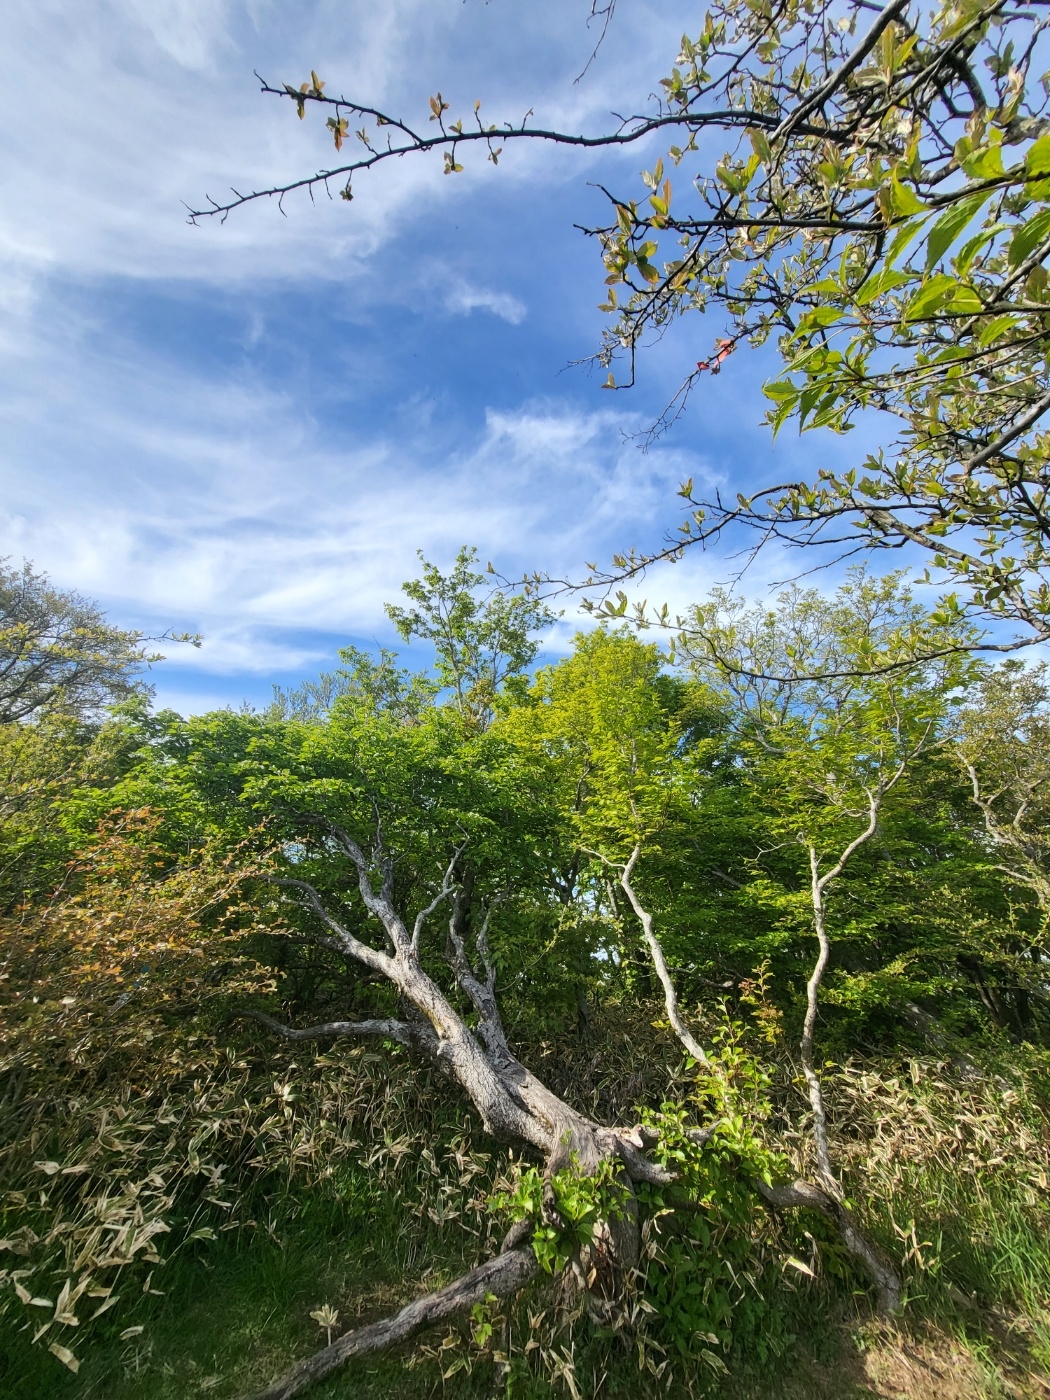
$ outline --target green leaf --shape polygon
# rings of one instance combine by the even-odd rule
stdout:
[[[911,274],[885,266],[882,270],[867,279],[855,294],[853,300],[858,306],[866,306],[882,295],[909,281]]]
[[[925,225],[927,218],[921,217],[901,225],[884,259],[884,265],[891,268],[905,248],[917,235]]]
[[[953,260],[953,266],[959,276],[965,276],[979,252],[991,242],[995,236],[1010,226],[997,223],[991,227],[984,229],[968,241]]]
[[[966,343],[961,345],[950,346],[938,352],[933,358],[934,363],[943,363],[948,364],[956,360],[968,357],[972,351]]]
[[[927,211],[928,206],[921,201],[911,187],[903,183],[894,175],[887,186],[884,186],[882,193],[884,197],[883,204],[884,210],[887,205],[893,221]]]
[[[991,179],[1004,173],[1001,148],[997,145],[990,145],[980,149],[962,161],[963,168],[967,175],[974,179]]]
[[[971,287],[962,285],[955,293],[948,302],[944,309],[957,313],[969,315],[979,313],[985,309],[983,303],[978,295]]]
[[[990,322],[983,326],[977,338],[978,347],[984,349],[1007,330],[1011,329],[1019,323],[1019,318],[1009,314],[1004,314],[993,318]]]
[[[958,236],[966,227],[991,196],[983,192],[966,197],[951,207],[937,219],[930,232],[927,242],[926,271],[928,272],[934,267]]]
[[[749,129],[748,133],[755,155],[764,163],[768,164],[771,159],[771,148],[766,134],[761,129]]]
[[[942,304],[959,286],[958,279],[948,273],[940,273],[931,278],[921,286],[905,307],[903,319],[909,321],[920,319]]]
[[[1018,228],[1010,242],[1008,249],[1008,261],[1011,269],[1015,269],[1023,263],[1030,255],[1050,234],[1050,209],[1045,209]],[[1040,138],[1045,141],[1050,138]]]
[[[763,387],[764,395],[775,401],[782,401],[794,399],[799,395],[800,389],[791,380],[781,380],[766,383]]]
[[[814,308],[803,315],[799,322],[793,339],[800,339],[814,330],[832,325],[844,315],[842,308],[829,305],[823,305]]]
[[[1025,161],[1025,172],[1026,180],[1033,180],[1050,176],[1050,135],[1042,135],[1033,144],[1027,153]]]

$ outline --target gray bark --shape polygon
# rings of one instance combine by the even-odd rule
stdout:
[[[492,1295],[501,1298],[517,1292],[538,1272],[538,1263],[530,1244],[499,1254],[445,1287],[415,1300],[391,1316],[346,1333],[324,1348],[294,1366],[265,1390],[256,1393],[248,1400],[290,1400],[353,1359],[376,1353],[408,1340],[437,1323],[466,1312],[474,1305]]]
[[[816,1210],[835,1225],[849,1255],[863,1267],[875,1283],[880,1313],[888,1317],[900,1309],[903,1299],[903,1286],[899,1275],[893,1264],[861,1230],[848,1208],[839,1200],[820,1188],[803,1180],[773,1186],[756,1179],[755,1188],[767,1203],[776,1210],[803,1208]]]
[[[710,1060],[703,1048],[692,1034],[681,1015],[673,979],[660,942],[654,931],[652,917],[640,902],[631,883],[631,876],[641,853],[641,846],[636,844],[626,865],[621,872],[620,882],[642,927],[643,936],[663,991],[669,1022],[677,1037],[688,1053],[695,1061],[708,1069],[712,1068]]]
[[[834,866],[821,877],[816,849],[809,847],[812,880],[811,891],[818,955],[807,986],[807,1007],[800,1049],[812,1113],[815,1151],[820,1187],[800,1179],[789,1185],[770,1186],[759,1180],[753,1182],[758,1193],[775,1209],[806,1207],[820,1212],[836,1226],[848,1254],[864,1268],[876,1285],[880,1312],[887,1316],[899,1310],[903,1296],[902,1280],[892,1263],[865,1235],[842,1200],[842,1190],[832,1166],[821,1083],[814,1064],[814,1044],[819,992],[832,949],[825,922],[824,892],[828,884],[840,875],[853,854],[875,833],[883,789],[870,796],[869,820],[863,832],[847,846]],[[643,934],[664,991],[669,1020],[683,1046],[701,1065],[714,1068],[680,1016],[673,980],[649,914],[640,903],[630,881],[641,847],[635,847],[619,881],[643,927]],[[705,1144],[717,1129],[718,1123],[688,1133],[694,1142]],[[890,786],[898,780],[903,768],[893,777]]]
[[[623,1191],[622,1208],[597,1225],[593,1240],[572,1263],[572,1274],[604,1320],[613,1320],[628,1273],[638,1264],[640,1244],[634,1183],[667,1184],[675,1174],[649,1160],[644,1149],[651,1144],[640,1129],[608,1128],[588,1119],[552,1092],[513,1055],[502,1023],[488,941],[490,909],[471,941],[463,895],[452,880],[458,853],[448,867],[439,892],[416,918],[411,933],[392,902],[392,867],[378,850],[370,861],[352,837],[335,824],[325,823],[328,832],[356,866],[361,899],[383,928],[387,944],[383,950],[357,939],[327,908],[318,891],[306,880],[287,878],[276,883],[295,891],[328,931],[320,941],[384,976],[397,990],[413,1019],[382,1018],[360,1021],[332,1021],[296,1030],[257,1010],[240,1013],[293,1041],[329,1036],[369,1036],[394,1039],[428,1058],[458,1083],[480,1115],[486,1131],[501,1140],[526,1144],[540,1151],[546,1160],[544,1214],[551,1223],[559,1222],[553,1179],[563,1168],[594,1176],[604,1162],[612,1162]],[[489,1294],[512,1294],[533,1276],[538,1266],[531,1246],[513,1249],[509,1238],[502,1253],[447,1287],[409,1305],[394,1316],[346,1335],[294,1368],[253,1400],[287,1400],[352,1358],[387,1348],[437,1321],[463,1311]],[[449,959],[457,984],[477,1015],[471,1028],[420,962],[421,933],[427,919],[445,899],[450,900]],[[371,876],[377,866],[381,879],[378,890]]]

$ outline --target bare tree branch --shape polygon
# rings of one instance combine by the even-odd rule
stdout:
[[[669,1021],[679,1040],[692,1058],[707,1069],[713,1068],[710,1059],[688,1028],[680,1013],[674,983],[660,942],[653,930],[653,919],[641,904],[631,882],[631,876],[641,853],[641,844],[636,844],[626,864],[621,871],[620,882],[642,927],[643,937],[649,949],[656,972],[664,992],[665,1005]]]
[[[530,1245],[499,1254],[450,1284],[411,1302],[392,1316],[346,1333],[328,1346],[291,1368],[269,1387],[251,1396],[249,1400],[290,1400],[353,1359],[387,1350],[437,1323],[465,1312],[490,1296],[505,1297],[518,1291],[533,1278],[540,1268]]]
[[[357,1021],[334,1021],[301,1028],[294,1028],[287,1026],[265,1013],[250,1008],[235,1012],[236,1018],[253,1020],[290,1041],[302,1041],[327,1037],[377,1037],[394,1040],[411,1048],[416,1048],[423,1037],[422,1028],[407,1022],[386,1018]],[[436,1037],[431,1036],[433,1048],[437,1047]]]
[[[426,920],[442,901],[455,890],[454,871],[467,843],[465,842],[458,847],[450,860],[443,877],[441,887],[430,903],[418,913],[414,922],[411,940],[412,949],[418,952],[421,934]]]
[[[299,889],[305,896],[305,905],[332,931],[345,953],[378,972],[390,977],[394,960],[388,955],[362,942],[352,934],[328,911],[315,887],[306,880],[288,877],[270,877],[270,883],[283,887]]]

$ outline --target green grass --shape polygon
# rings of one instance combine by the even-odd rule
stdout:
[[[866,1165],[869,1211],[884,1246],[899,1259],[916,1243],[919,1257],[907,1264],[911,1302],[897,1330],[888,1333],[871,1322],[870,1299],[821,1221],[795,1217],[759,1282],[770,1304],[749,1329],[738,1309],[727,1378],[679,1366],[673,1385],[640,1375],[631,1341],[593,1335],[582,1325],[571,1338],[582,1400],[702,1394],[712,1400],[855,1400],[900,1393],[912,1400],[1001,1400],[1050,1395],[1032,1373],[1050,1374],[1050,1213],[1045,1192],[1043,1119],[1032,1111],[1028,1152],[1014,1150],[1009,1133],[1021,1134],[1024,1120],[999,1116],[931,1082],[929,1103],[942,1103],[952,1134],[931,1127],[908,1137],[916,1112],[910,1088],[892,1082],[870,1114],[897,1136]],[[435,1093],[390,1100],[360,1127],[366,1146],[345,1152],[323,1171],[290,1177],[290,1167],[243,1180],[237,1212],[260,1223],[176,1248],[186,1226],[166,1237],[171,1257],[152,1276],[160,1295],[141,1291],[148,1273],[138,1264],[120,1281],[121,1305],[87,1329],[62,1334],[83,1362],[75,1376],[30,1337],[21,1306],[0,1317],[0,1395],[5,1400],[231,1400],[258,1388],[325,1342],[310,1312],[327,1302],[340,1312],[339,1329],[389,1313],[424,1288],[438,1287],[491,1252],[469,1198],[487,1194],[505,1159],[495,1150],[465,1187],[449,1148],[465,1130],[455,1106]],[[318,1400],[510,1396],[517,1400],[569,1394],[530,1357],[507,1388],[488,1359],[443,1381],[444,1366],[468,1350],[428,1358],[412,1343],[399,1354],[358,1362],[310,1393]],[[781,1265],[785,1252],[809,1258],[806,1230],[820,1243],[821,1278],[814,1282]],[[527,1302],[510,1319],[518,1358],[528,1334]],[[413,1146],[376,1157],[374,1146],[403,1140]],[[755,1361],[756,1337],[773,1353],[764,1365]],[[964,1152],[952,1135],[956,1124],[969,1124]],[[453,1215],[444,1225],[432,1222],[427,1207]],[[432,1350],[443,1341],[440,1330],[421,1339]],[[916,1233],[903,1242],[893,1229],[913,1224]],[[381,1103],[383,1084],[361,1101]],[[120,1338],[129,1327],[142,1327],[139,1336]],[[700,1250],[698,1279],[708,1273]],[[937,1362],[924,1372],[921,1357]]]
[[[75,1377],[21,1331],[4,1335],[0,1349],[0,1393],[8,1400],[185,1400],[196,1395],[226,1400],[253,1390],[322,1343],[323,1334],[308,1313],[326,1301],[339,1308],[342,1322],[384,1314],[408,1297],[424,1274],[434,1287],[477,1258],[454,1222],[441,1230],[413,1219],[411,1229],[396,1198],[374,1193],[340,1201],[321,1193],[302,1199],[282,1197],[283,1216],[272,1233],[262,1228],[183,1251],[153,1276],[164,1296],[143,1295],[132,1312],[124,1311],[110,1334],[98,1334]],[[891,1393],[871,1386],[863,1369],[863,1349],[882,1345],[880,1330],[865,1321],[865,1304],[848,1289],[825,1283],[781,1295],[784,1354],[768,1368],[751,1368],[741,1359],[723,1381],[694,1376],[695,1390],[723,1400],[766,1400],[774,1394],[787,1400],[865,1400]],[[1021,1376],[1035,1365],[1035,1334],[1011,1332],[1002,1310],[951,1301],[954,1284],[945,1276],[919,1302],[902,1329],[911,1346],[930,1347],[931,1321],[941,1346],[956,1343],[975,1358],[974,1371],[988,1400],[1014,1393],[1000,1383],[1005,1372]],[[318,1400],[417,1400],[442,1394],[472,1400],[502,1393],[491,1363],[442,1381],[442,1365],[408,1346],[402,1354],[358,1362],[310,1393]],[[579,1336],[575,1347],[580,1394],[614,1397],[690,1393],[689,1383],[666,1387],[639,1375],[633,1356],[617,1342]],[[1003,1238],[982,1257],[982,1283],[996,1259],[1002,1283],[1032,1278],[1032,1238],[1019,1238],[1007,1213]],[[519,1400],[569,1393],[540,1374],[521,1375],[509,1393]],[[118,1328],[143,1325],[141,1336],[121,1342]],[[435,1348],[443,1337],[440,1331],[424,1339]]]
[[[396,1205],[368,1212],[321,1196],[298,1203],[294,1218],[281,1220],[273,1234],[262,1228],[178,1254],[152,1277],[163,1296],[144,1295],[133,1309],[124,1309],[110,1333],[97,1334],[76,1377],[20,1330],[5,1334],[0,1352],[0,1393],[8,1400],[96,1400],[180,1400],[191,1395],[233,1396],[278,1374],[290,1361],[324,1342],[324,1335],[308,1313],[327,1301],[339,1308],[344,1322],[372,1299],[381,1313],[404,1299],[411,1255],[420,1274],[435,1263],[442,1242],[432,1230],[423,1241],[406,1237]],[[373,1363],[315,1393],[322,1395],[427,1395],[433,1377],[417,1386],[415,1375],[396,1360]],[[460,1267],[458,1250],[446,1246],[441,1262],[446,1272]],[[118,1332],[135,1324],[145,1329],[138,1337],[121,1342]]]

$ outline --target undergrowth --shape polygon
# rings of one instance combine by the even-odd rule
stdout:
[[[115,1048],[111,1066],[67,1067],[65,1081],[20,1079],[7,1064],[8,1101],[0,1112],[3,1271],[0,1275],[0,1392],[14,1400],[158,1400],[195,1394],[233,1397],[261,1383],[347,1326],[381,1315],[493,1253],[514,1211],[491,1203],[525,1195],[536,1168],[482,1138],[451,1088],[399,1056],[356,1048],[292,1055],[253,1035],[220,1036],[189,1028],[166,1047],[165,1073],[147,1082]],[[819,1217],[775,1217],[757,1204],[746,1175],[761,1166],[762,1141],[743,1148],[725,1124],[707,1148],[681,1156],[681,1183],[644,1200],[644,1269],[630,1298],[630,1327],[610,1333],[575,1312],[546,1274],[512,1307],[481,1308],[465,1323],[402,1354],[358,1365],[317,1391],[318,1396],[550,1394],[746,1395],[821,1363],[863,1338],[872,1313],[863,1285]],[[1019,1069],[968,1076],[920,1057],[893,1067],[855,1062],[827,1072],[827,1094],[848,1193],[880,1242],[904,1266],[909,1302],[900,1327],[950,1338],[983,1366],[991,1396],[1001,1377],[1050,1371],[1050,1147],[1039,1060]],[[585,1108],[616,1103],[621,1121],[645,1110],[664,1127],[662,1151],[674,1153],[675,1122],[712,1116],[709,1087],[685,1070],[655,1074],[643,1066],[667,1064],[650,1023],[638,1015],[525,1050]],[[788,1061],[776,1060],[764,1086],[750,1085],[747,1122],[762,1124],[758,1092],[778,1144],[799,1090]],[[800,1134],[787,1168],[803,1168],[807,1145]]]

